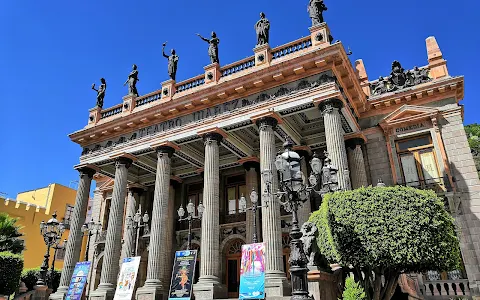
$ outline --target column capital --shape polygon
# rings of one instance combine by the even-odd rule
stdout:
[[[128,186],[127,186],[129,193],[141,195],[145,190],[145,188],[139,185],[130,185]]]
[[[117,154],[111,155],[110,158],[114,159],[116,167],[117,167],[120,165],[124,165],[127,169],[131,166],[133,162],[137,160],[137,159],[134,155],[127,153],[119,153]]]
[[[360,146],[364,144],[365,142],[362,138],[356,137],[354,138],[353,138],[346,140],[346,146],[351,149],[353,150],[358,146]]]
[[[169,146],[159,146],[155,148],[155,150],[158,156],[168,155],[169,158],[171,158],[175,152],[176,149]]]
[[[280,116],[276,113],[272,111],[268,111],[270,112],[265,113],[252,117],[251,116],[252,123],[253,122],[258,126],[261,131],[263,129],[261,128],[270,127],[275,128],[277,125],[282,123],[282,120]]]
[[[337,98],[331,98],[323,101],[319,104],[319,108],[323,115],[325,113],[330,113],[332,112],[334,108],[339,109],[340,109],[344,106],[343,101]]]
[[[202,137],[205,144],[210,144],[216,142],[219,144],[220,144],[224,137],[222,134],[215,132],[208,132],[204,134],[203,133]]]
[[[242,164],[245,170],[248,171],[252,169],[254,169],[258,171],[260,170],[260,162],[258,158],[254,157],[251,157],[247,158],[239,160],[239,163]]]
[[[87,175],[91,180],[96,173],[99,171],[99,168],[94,165],[85,164],[83,165],[78,165],[74,167],[80,174],[81,176],[83,175]]]

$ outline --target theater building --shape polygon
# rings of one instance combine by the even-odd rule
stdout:
[[[385,66],[384,77],[372,81],[362,60],[351,62],[342,42],[333,42],[326,22],[309,28],[310,35],[275,48],[265,44],[255,47],[252,56],[225,66],[214,63],[205,67],[203,73],[193,78],[177,82],[171,79],[162,83],[161,89],[142,96],[126,95],[117,105],[107,108],[96,107],[85,113],[87,125],[69,137],[83,148],[77,168],[80,173],[80,180],[60,288],[53,298],[65,291],[78,255],[76,248],[81,244],[80,229],[84,222],[91,180],[95,182],[92,218],[103,224],[103,232],[91,241],[89,258],[94,264],[87,295],[93,299],[112,299],[121,258],[135,253],[142,257],[136,299],[149,299],[168,293],[174,252],[187,247],[188,224],[178,221],[177,210],[192,201],[197,208],[201,202],[205,208],[202,220],[194,222],[192,248],[200,250],[194,291],[197,299],[234,298],[238,296],[241,245],[252,242],[253,214],[238,201],[244,194],[250,207],[249,193],[254,189],[270,204],[262,208],[258,217],[258,234],[266,246],[266,293],[268,297],[283,297],[289,295],[289,230],[292,216],[275,201],[261,193],[266,188],[261,175],[262,170],[274,170],[274,159],[286,137],[290,138],[306,165],[314,152],[323,156],[326,150],[333,165],[337,167],[339,184],[342,189],[353,189],[382,181],[387,185],[408,185],[424,189],[433,189],[444,198],[457,223],[465,270],[447,273],[432,272],[410,276],[419,295],[429,297],[464,287],[465,293],[479,296],[480,222],[480,184],[462,124],[464,107],[459,104],[464,94],[464,77],[450,75],[435,37],[426,38],[426,60],[418,62],[421,67],[403,66],[397,61]],[[126,223],[139,210],[150,217],[136,244],[135,233]],[[318,209],[321,199],[313,198],[299,212],[300,222],[306,221],[311,212]]]

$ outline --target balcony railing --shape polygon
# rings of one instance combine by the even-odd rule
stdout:
[[[272,54],[272,59],[274,60],[288,55],[295,52],[306,49],[312,46],[312,44],[311,37],[310,37],[305,38],[305,39],[283,47],[273,49]]]
[[[136,107],[148,104],[157,100],[161,99],[161,91],[156,91],[156,92],[142,96],[136,99]]]
[[[123,111],[123,106],[124,105],[120,104],[118,105],[117,105],[104,111],[102,111],[101,116],[102,119],[104,119],[120,113]]]
[[[197,76],[197,77],[187,81],[179,83],[176,87],[176,92],[179,93],[183,92],[188,90],[202,85],[205,84],[205,79],[202,74],[202,76],[201,77]]]
[[[399,185],[414,187],[419,189],[426,190],[432,190],[436,192],[437,194],[439,193],[443,193],[448,192],[452,190],[451,186],[450,186],[448,177],[444,177],[446,178],[436,178],[428,179],[420,181],[415,181],[404,183],[399,183]]]
[[[221,69],[222,78],[223,77],[229,76],[231,75],[242,71],[251,68],[255,66],[255,57],[251,57],[247,59],[236,64],[227,66]]]
[[[469,284],[467,279],[459,279],[455,280],[449,280],[427,281],[424,282],[424,289],[421,291],[425,299],[463,299],[471,299],[470,294]]]

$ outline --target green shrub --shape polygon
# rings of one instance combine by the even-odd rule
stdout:
[[[33,290],[34,287],[40,276],[40,268],[30,268],[22,271],[21,277],[21,281],[24,282],[28,290]],[[55,269],[53,275],[53,285],[52,290],[56,291],[58,287],[60,282],[61,270]],[[50,270],[47,274],[47,280],[49,283]]]
[[[19,285],[21,273],[23,268],[24,261],[23,260],[23,256],[19,254],[14,254],[10,252],[0,252],[0,295],[6,295],[8,296],[14,293]]]
[[[319,210],[311,215],[310,221],[316,224],[319,232],[317,242],[321,253],[332,263],[338,263],[343,266],[353,266],[352,271],[360,278],[359,282],[363,287],[368,299],[391,299],[397,285],[398,278],[402,272],[420,272],[428,270],[450,271],[458,268],[460,260],[459,242],[455,230],[454,220],[446,210],[443,201],[432,191],[419,190],[411,187],[397,186],[393,187],[369,187],[326,195]],[[366,279],[361,278],[361,273],[366,274]],[[385,280],[375,280],[383,275]]]
[[[345,284],[345,289],[342,295],[343,300],[361,300],[366,299],[366,295],[362,287],[356,282],[352,276],[348,276],[346,279]]]

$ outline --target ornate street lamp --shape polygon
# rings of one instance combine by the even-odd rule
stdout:
[[[197,206],[198,215],[195,215],[195,206],[192,201],[192,199],[189,199],[189,202],[187,206],[186,205],[188,215],[184,218],[185,214],[185,210],[182,205],[180,207],[177,212],[179,217],[180,222],[184,221],[188,221],[189,228],[188,229],[188,237],[187,250],[191,250],[192,232],[192,224],[193,220],[197,220],[195,219],[201,220],[205,209],[204,205],[201,203]]]
[[[58,244],[65,230],[64,224],[60,222],[56,219],[57,215],[55,211],[51,219],[46,222],[46,224],[43,220],[40,224],[40,232],[44,239],[44,241],[47,247],[47,250],[44,256],[44,259],[42,264],[40,273],[41,275],[38,280],[36,285],[46,285],[46,276],[48,271],[50,254],[50,248],[58,246]]]
[[[54,280],[54,275],[55,263],[57,252],[57,250],[64,250],[66,247],[67,243],[67,239],[64,239],[64,241],[63,245],[60,245],[58,242],[57,244],[53,246],[54,252],[54,258],[53,258],[51,267],[50,272],[49,281],[50,279],[51,288],[53,288]]]
[[[258,207],[259,208],[266,207],[268,206],[259,206],[258,203],[258,195],[254,188],[252,191],[250,195],[250,199],[252,203],[252,207],[247,207],[246,198],[242,195],[240,199],[239,198],[240,206],[245,208],[245,210],[252,210],[253,212],[253,231],[252,242],[254,243],[258,243],[257,232],[257,219],[256,215]]]
[[[95,223],[92,219],[90,222],[83,225],[81,229],[83,236],[87,236],[87,244],[84,261],[88,261],[88,257],[90,246],[90,240],[93,235],[97,235],[101,232],[102,228],[102,224],[100,223]]]
[[[292,285],[292,300],[312,300],[308,293],[307,282],[307,259],[303,250],[303,244],[301,240],[302,234],[298,222],[297,212],[303,203],[310,199],[310,195],[314,192],[322,196],[327,193],[338,190],[337,174],[337,169],[330,164],[330,160],[327,152],[324,166],[316,154],[310,163],[312,171],[308,184],[304,174],[301,169],[301,159],[298,153],[292,150],[293,144],[288,138],[284,145],[284,151],[277,155],[275,162],[279,180],[279,189],[276,193],[272,193],[271,188],[273,180],[273,172],[270,170],[262,170],[262,177],[267,187],[263,194],[267,196],[274,194],[286,211],[292,213],[292,228],[290,234],[291,240],[290,244],[291,252],[289,260]]]
[[[132,252],[132,256],[137,256],[138,254],[138,250],[140,234],[140,229],[145,228],[143,233],[145,235],[149,233],[148,224],[150,220],[150,218],[146,210],[142,218],[141,205],[133,217],[129,216],[127,217],[126,221],[126,225],[128,229],[133,229],[134,231],[134,237],[135,243],[134,248]]]

